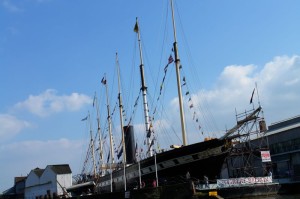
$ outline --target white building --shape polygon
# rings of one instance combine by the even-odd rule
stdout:
[[[72,186],[72,173],[70,168],[68,164],[65,164],[61,165],[48,165],[45,169],[41,169],[37,168],[32,170],[31,171],[28,175],[25,184],[25,199],[34,199],[39,196],[52,195],[50,196],[57,195],[63,195],[64,193],[64,189],[68,188],[68,187]]]

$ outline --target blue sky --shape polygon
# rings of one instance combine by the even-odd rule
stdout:
[[[169,2],[165,0],[143,1],[125,1],[35,0],[0,0],[0,88],[1,92],[0,115],[0,192],[13,185],[13,176],[27,175],[34,167],[44,167],[49,164],[60,164],[69,163],[74,174],[80,172],[88,141],[87,123],[79,121],[90,111],[92,116],[96,115],[92,106],[93,96],[96,91],[100,100],[101,120],[104,124],[106,111],[103,86],[99,83],[105,72],[109,83],[110,101],[112,108],[116,101],[115,53],[118,52],[122,76],[123,93],[128,117],[130,117],[134,100],[138,94],[139,84],[138,68],[139,64],[136,41],[136,35],[133,31],[136,16],[139,18],[144,53],[146,80],[149,88],[150,102],[154,104],[158,93],[157,88],[163,76],[163,69],[171,52],[173,37],[171,30]],[[299,1],[294,0],[280,1],[275,0],[231,1],[175,1],[179,50],[184,72],[190,84],[189,88],[195,105],[202,107],[207,116],[202,123],[204,132],[215,132],[219,137],[226,128],[230,128],[235,122],[235,107],[239,112],[251,108],[249,100],[256,81],[258,85],[261,103],[264,109],[267,124],[291,117],[299,115],[300,57]],[[169,70],[164,90],[163,102],[169,119],[159,118],[156,123],[164,124],[165,131],[173,128],[177,129],[178,113],[176,94],[177,89],[173,86],[175,71],[173,66]],[[137,139],[142,140],[138,130],[143,129],[142,121],[136,117],[136,127]],[[207,119],[212,119],[216,127],[212,130],[204,124]],[[190,142],[204,139],[196,136],[189,137]],[[114,131],[118,131],[117,117]],[[187,116],[187,120],[191,120],[191,116]],[[257,96],[255,102],[257,106]]]

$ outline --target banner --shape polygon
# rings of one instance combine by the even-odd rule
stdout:
[[[272,177],[268,176],[269,177],[252,177],[238,178],[222,179],[218,179],[217,182],[217,187],[219,188],[234,187],[257,184],[261,184],[272,183]]]

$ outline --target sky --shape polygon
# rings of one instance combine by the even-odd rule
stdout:
[[[142,141],[143,117],[133,108],[134,102],[139,94],[139,58],[136,34],[133,30],[137,16],[139,22],[148,92],[150,112],[156,107],[165,112],[154,121],[154,130],[158,138],[162,138],[161,144],[172,142],[180,142],[178,103],[174,64],[169,65],[159,102],[156,101],[164,74],[164,69],[172,52],[173,34],[171,29],[169,1],[121,0],[100,1],[94,0],[0,0],[0,89],[1,93],[0,110],[0,192],[12,187],[15,176],[25,176],[36,167],[43,168],[51,164],[70,164],[73,174],[80,174],[89,142],[89,123],[96,133],[96,110],[93,106],[95,91],[97,95],[104,135],[107,130],[105,89],[100,80],[106,76],[109,93],[109,101],[112,111],[117,101],[116,56],[117,51],[121,73],[122,91],[127,119],[134,115],[136,139]],[[300,114],[299,104],[300,98],[300,22],[299,0],[264,0],[241,1],[237,0],[221,1],[201,0],[181,1],[175,0],[177,37],[182,68],[181,72],[186,79],[188,86],[181,86],[184,93],[189,92],[194,106],[200,121],[201,128],[200,133],[187,138],[189,143],[200,141],[210,133],[219,136],[236,123],[235,114],[252,108],[260,103],[264,111],[264,116],[268,125]],[[195,126],[188,103],[185,107],[187,123]],[[118,114],[114,114],[113,133],[119,132]],[[257,85],[253,104],[248,103],[256,83]],[[177,139],[166,141],[166,137],[174,134]],[[90,122],[80,121],[90,113]],[[198,131],[193,127],[187,127],[191,131]],[[186,103],[189,96],[184,96]],[[137,108],[141,108],[141,101]]]

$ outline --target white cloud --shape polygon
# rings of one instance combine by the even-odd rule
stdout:
[[[279,119],[285,119],[285,117],[290,117],[299,114],[298,103],[300,99],[300,95],[299,91],[300,85],[299,79],[300,75],[300,56],[278,56],[263,66],[261,70],[254,74],[254,69],[259,67],[249,66],[231,66],[225,68],[217,85],[213,90],[205,92],[206,96],[212,100],[212,107],[217,107],[221,109],[221,104],[232,109],[236,108],[240,110],[246,109],[250,99],[252,90],[256,82],[258,83],[259,95],[263,107],[267,116],[267,120],[274,122]],[[256,92],[254,99],[257,104],[257,99]]]
[[[92,99],[90,97],[83,94],[75,93],[70,94],[72,95],[66,95],[58,96],[56,90],[50,89],[49,89],[44,92],[38,95],[30,95],[27,100],[17,103],[15,106],[16,109],[23,109],[28,111],[32,113],[33,114],[43,117],[51,115],[51,114],[60,112],[65,111],[76,111],[80,109],[83,105],[90,104],[92,103]]]
[[[251,109],[250,100],[252,92],[255,86],[256,81],[258,85],[259,95],[261,104],[264,109],[265,117],[268,124],[300,114],[299,104],[300,98],[300,56],[294,56],[279,56],[262,66],[248,65],[232,65],[225,67],[214,87],[209,90],[202,89],[196,93],[192,94],[192,100],[199,116],[200,123],[205,137],[205,132],[213,132],[220,136],[225,130],[235,126],[235,107],[238,113]],[[170,103],[170,107],[176,107],[169,110],[169,115],[176,117],[174,121],[180,121],[179,120],[178,98],[174,98]],[[185,105],[186,121],[189,126],[187,131],[192,132],[198,131],[193,127],[189,127],[194,123],[188,106]],[[255,105],[258,106],[258,98],[255,91],[254,100]],[[197,139],[189,139],[191,140],[200,141],[199,135]],[[178,126],[178,122],[174,124]]]
[[[31,126],[31,125],[29,122],[17,119],[16,117],[11,115],[5,114],[0,114],[0,140],[3,141],[4,141],[9,138],[13,137],[19,133],[25,128],[27,128]]]

